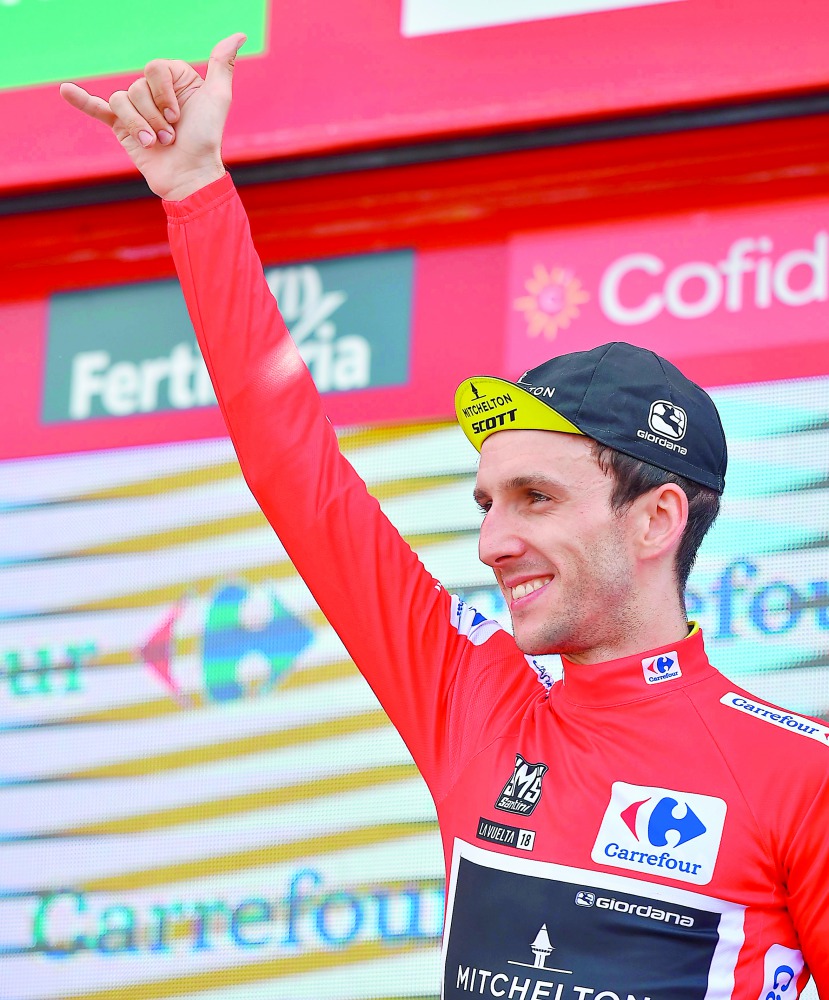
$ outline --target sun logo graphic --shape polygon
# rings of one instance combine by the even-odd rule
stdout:
[[[527,324],[527,336],[536,337],[542,334],[549,340],[555,339],[559,331],[567,329],[580,314],[580,307],[588,301],[590,297],[572,270],[555,265],[548,270],[542,264],[535,264],[532,277],[525,281],[524,286],[528,294],[517,298],[514,303],[515,309],[523,313]]]
[[[306,625],[283,606],[272,589],[266,586],[249,587],[234,583],[222,586],[209,596],[181,600],[165,617],[141,649],[141,657],[152,674],[161,680],[172,696],[185,707],[205,702],[223,702],[266,693],[278,684],[298,656],[312,641],[313,633]]]

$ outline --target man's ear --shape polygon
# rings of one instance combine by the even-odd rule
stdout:
[[[634,503],[636,510],[637,526],[636,543],[639,557],[643,559],[653,559],[676,549],[684,531],[688,518],[688,499],[681,487],[672,483],[667,483],[652,490],[637,499]]]

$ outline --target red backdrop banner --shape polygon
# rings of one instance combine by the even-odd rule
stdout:
[[[812,89],[827,84],[829,9],[824,0],[730,0],[673,0],[659,3],[642,0],[529,0],[442,5],[430,0],[305,0],[301,5],[270,4],[264,36],[258,22],[250,28],[265,44],[238,64],[235,102],[225,149],[228,161],[237,163],[399,142]],[[0,91],[0,115],[4,123],[0,149],[0,191],[124,176],[130,172],[122,153],[95,123],[82,121],[61,103],[54,82]],[[105,96],[133,80],[137,67],[124,67],[124,73],[92,79],[90,89]],[[227,32],[247,28],[232,9],[225,18]],[[117,14],[101,30],[119,31]],[[457,12],[452,20],[440,14],[448,6]],[[161,29],[158,54],[166,54]]]

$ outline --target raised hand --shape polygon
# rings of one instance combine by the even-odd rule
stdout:
[[[72,106],[108,126],[144,176],[153,192],[169,200],[180,200],[224,174],[221,153],[222,136],[232,97],[232,77],[236,54],[246,39],[243,34],[234,34],[220,41],[212,50],[204,80],[192,66],[181,60],[154,60],[147,65],[143,76],[134,81],[127,90],[114,93],[108,101],[92,95],[74,83],[62,83],[60,95]]]

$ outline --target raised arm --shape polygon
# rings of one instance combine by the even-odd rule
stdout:
[[[234,35],[215,46],[204,81],[185,63],[156,60],[128,90],[103,101],[70,84],[61,89],[69,103],[109,126],[156,193],[165,198],[173,255],[194,327],[246,480],[301,575],[408,744],[438,799],[486,732],[485,720],[469,712],[467,697],[455,698],[458,686],[479,691],[491,683],[491,697],[474,699],[481,711],[495,711],[504,698],[522,700],[539,689],[508,634],[468,612],[463,615],[391,525],[339,449],[315,387],[282,322],[252,242],[245,213],[221,160],[221,137],[230,102],[233,61],[244,36]]]

